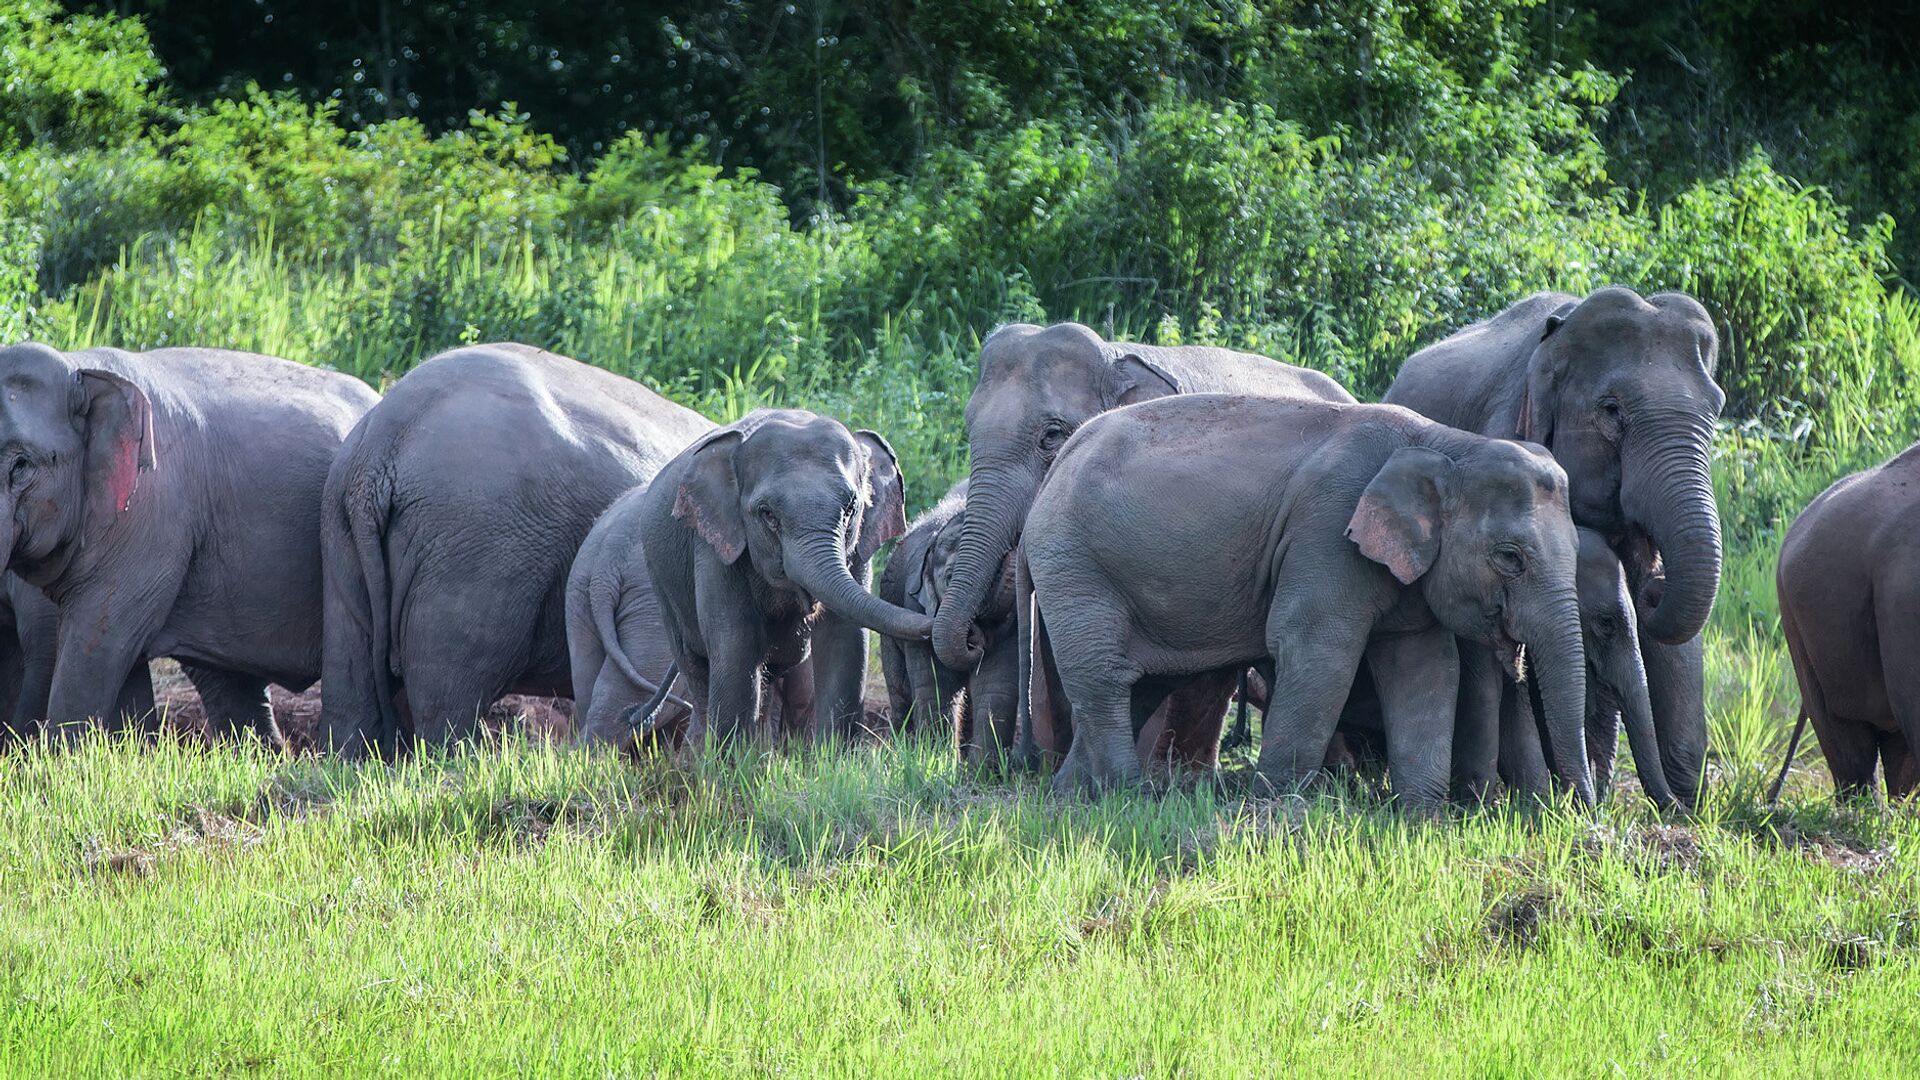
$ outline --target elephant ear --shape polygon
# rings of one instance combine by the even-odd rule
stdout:
[[[1345,533],[1366,557],[1387,567],[1402,584],[1410,585],[1429,570],[1440,552],[1441,481],[1454,467],[1452,460],[1428,448],[1406,447],[1395,451],[1364,490]]]
[[[906,530],[904,511],[904,483],[895,452],[883,437],[870,430],[855,431],[855,437],[867,454],[868,504],[863,514],[861,529],[854,553],[855,563],[867,563],[883,544],[902,535]]]
[[[1112,379],[1107,396],[1110,407],[1118,407],[1177,394],[1180,392],[1177,382],[1164,370],[1137,353],[1129,352],[1116,357],[1111,364]]]
[[[1529,361],[1526,386],[1519,418],[1519,438],[1550,447],[1558,388],[1563,372],[1565,354],[1560,350],[1549,348],[1546,344],[1578,307],[1578,301],[1567,301],[1549,314],[1544,321],[1539,344],[1534,348]]]
[[[713,548],[724,564],[731,565],[739,559],[746,546],[745,525],[734,467],[734,453],[744,438],[740,430],[729,428],[705,435],[689,452],[689,460],[677,487],[672,513],[674,518],[684,522]]]
[[[122,376],[99,368],[76,371],[73,395],[75,415],[85,439],[84,479],[88,529],[100,529],[128,508],[142,472],[156,468],[151,402],[144,391]]]
[[[938,592],[934,578],[934,566],[937,535],[932,542],[927,543],[916,561],[917,565],[909,567],[906,594],[921,613],[932,614],[938,610]],[[899,558],[899,551],[892,557]]]

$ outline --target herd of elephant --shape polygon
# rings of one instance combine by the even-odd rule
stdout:
[[[1368,752],[1384,763],[1395,798],[1419,811],[1508,789],[1604,798],[1623,725],[1643,791],[1661,807],[1693,806],[1701,792],[1707,735],[1700,636],[1718,586],[1722,550],[1708,454],[1720,406],[1713,321],[1692,297],[1613,287],[1586,296],[1539,293],[1410,357],[1380,404],[1361,404],[1328,376],[1244,352],[1106,341],[1082,324],[1006,325],[987,337],[965,419],[971,474],[909,527],[901,468],[884,437],[805,410],[761,410],[725,427],[613,372],[517,343],[462,347],[425,360],[380,396],[352,377],[276,358],[212,349],[58,351],[33,342],[0,349],[0,445],[9,468],[1,538],[14,631],[0,660],[0,691],[13,734],[152,722],[148,659],[173,657],[199,693],[212,731],[280,741],[267,686],[321,687],[320,746],[335,753],[388,755],[471,736],[488,706],[509,692],[573,698],[580,738],[639,750],[789,734],[847,740],[863,726],[868,628],[877,632],[895,727],[940,731],[981,764],[1054,763],[1056,788],[1083,793],[1136,783],[1154,769],[1212,770],[1235,689],[1264,709],[1257,775],[1276,790],[1298,789],[1344,754]],[[1920,627],[1886,616],[1893,588],[1920,588],[1902,560],[1917,495],[1888,510],[1920,464],[1901,459],[1817,502],[1789,540],[1781,569],[1782,609],[1814,721],[1843,787],[1885,758],[1889,785],[1911,787],[1917,769],[1874,670],[1846,616],[1878,605],[1886,648]],[[898,538],[875,593],[867,587],[875,553]],[[1920,711],[1920,680],[1890,706]]]

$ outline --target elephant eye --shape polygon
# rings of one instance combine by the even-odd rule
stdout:
[[[1597,406],[1602,425],[1610,433],[1617,435],[1623,427],[1624,420],[1621,406],[1617,399],[1609,397],[1600,400]]]
[[[1497,573],[1508,578],[1517,578],[1525,572],[1526,564],[1524,556],[1517,548],[1510,546],[1501,546],[1492,550],[1489,555],[1489,562]]]
[[[1058,450],[1071,434],[1071,429],[1065,422],[1058,420],[1050,420],[1043,426],[1040,437],[1040,444],[1042,449],[1050,453]]]
[[[29,461],[24,455],[15,458],[10,468],[9,475],[9,487],[18,488],[25,479],[29,470]]]
[[[1619,623],[1615,616],[1609,615],[1602,615],[1595,620],[1594,631],[1597,637],[1603,640],[1612,640],[1619,631]]]
[[[769,507],[763,507],[758,512],[761,521],[768,532],[779,533],[779,519],[775,511]]]

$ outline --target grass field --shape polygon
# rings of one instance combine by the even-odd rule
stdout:
[[[0,1071],[10,1075],[166,1074],[1247,1075],[1424,1071],[1455,1075],[1911,1075],[1919,1068],[1920,824],[1910,812],[1835,808],[1822,773],[1799,773],[1780,812],[1759,809],[1759,769],[1722,774],[1698,818],[1662,823],[1626,797],[1596,815],[1498,808],[1431,825],[1411,824],[1359,792],[1333,791],[1311,804],[1246,799],[1244,762],[1229,769],[1220,788],[1057,803],[1032,780],[984,784],[932,745],[748,754],[684,770],[519,740],[395,766],[325,763],[240,749],[98,740],[69,751],[22,751],[0,761]]]

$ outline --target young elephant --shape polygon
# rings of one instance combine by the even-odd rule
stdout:
[[[1920,781],[1920,618],[1920,459],[1919,444],[1877,467],[1843,478],[1811,502],[1788,528],[1779,557],[1777,582],[1780,616],[1801,694],[1801,722],[1811,721],[1840,797],[1870,799],[1877,765],[1890,800],[1908,797]]]
[[[1017,672],[1011,557],[976,619],[975,638],[984,645],[980,663],[970,671],[959,671],[943,665],[929,643],[883,637],[879,646],[895,727],[918,732],[934,724],[952,733],[966,758],[978,762],[992,761],[1012,749]],[[895,549],[881,576],[877,594],[891,604],[936,617],[952,575],[952,559],[964,526],[967,482],[963,480],[914,522]]]
[[[586,742],[636,748],[643,743],[641,725],[669,747],[683,740],[693,709],[685,697],[660,687],[673,666],[661,603],[647,568],[640,537],[640,504],[649,485],[641,484],[620,497],[596,521],[576,555],[566,585],[567,634],[571,663],[576,728]],[[804,663],[775,680],[779,693],[766,696],[761,719],[765,725],[794,735],[810,729],[814,710],[811,663]],[[646,716],[642,706],[658,701]]]
[[[1610,790],[1623,720],[1643,792],[1659,808],[1671,811],[1679,806],[1667,780],[1654,727],[1646,670],[1641,657],[1636,610],[1623,567],[1602,534],[1588,529],[1576,529],[1579,543],[1577,581],[1587,678],[1586,744],[1598,798],[1604,799]],[[1504,690],[1501,721],[1500,775],[1510,790],[1539,794],[1548,790],[1550,777],[1529,692],[1510,683]]]
[[[133,353],[103,348],[68,354],[30,342],[0,350],[0,440],[9,460],[9,478],[0,502],[0,547],[13,571],[60,608],[58,640],[46,707],[47,721],[56,727],[111,716],[129,676],[150,657],[176,657],[188,669],[216,734],[247,730],[278,742],[267,691],[269,682],[304,690],[321,672],[320,494],[330,463],[350,428],[378,399],[364,383],[347,376],[271,357],[211,349],[179,348]]]
[[[1161,399],[1091,419],[1064,447],[1027,520],[1022,545],[1076,727],[1055,785],[1062,790],[1100,789],[1139,780],[1135,733],[1171,687],[1191,678],[1261,665],[1273,695],[1258,765],[1263,780],[1281,791],[1297,788],[1319,772],[1360,663],[1369,664],[1381,699],[1391,781],[1399,797],[1420,810],[1438,807],[1447,796],[1458,667],[1455,635],[1486,644],[1513,670],[1539,678],[1555,762],[1583,803],[1594,801],[1583,738],[1585,690],[1575,578],[1576,546],[1564,474],[1542,448],[1466,434],[1394,407],[1200,395]]]
[[[820,715],[815,730],[824,736],[850,736],[860,721],[866,654],[862,625],[894,637],[923,641],[930,635],[930,618],[886,603],[866,590],[870,561],[879,546],[904,532],[903,487],[894,452],[880,436],[868,431],[852,432],[837,421],[801,410],[761,410],[699,439],[665,466],[636,505],[646,565],[663,608],[668,641],[695,715],[688,741],[698,747],[709,733],[725,741],[761,713],[762,675],[786,673],[812,652]]]

